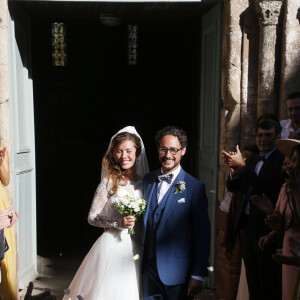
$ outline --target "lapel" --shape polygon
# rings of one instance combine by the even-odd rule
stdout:
[[[147,220],[149,212],[150,202],[152,198],[153,192],[155,191],[155,187],[157,184],[157,180],[159,172],[159,170],[156,171],[158,172],[155,172],[146,192],[146,194],[143,198],[147,200],[146,210],[143,217],[144,225],[146,229]]]
[[[264,163],[262,166],[260,171],[259,174],[262,172],[262,175],[263,173],[273,161],[273,159],[276,155],[277,153],[277,149],[275,149]]]
[[[168,191],[165,207],[161,218],[160,224],[165,220],[172,209],[173,206],[176,205],[178,200],[185,197],[186,196],[186,192],[184,191],[181,193],[174,194],[176,189],[178,186],[177,185],[179,181],[185,181],[185,171],[184,171],[181,166],[181,170],[171,186],[170,187]],[[188,188],[188,187],[189,186],[185,187]]]

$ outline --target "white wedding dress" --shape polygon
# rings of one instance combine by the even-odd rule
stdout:
[[[124,186],[119,186],[116,196],[110,196],[110,184],[105,177],[97,188],[89,214],[88,218],[89,224],[100,227],[109,228],[97,240],[83,261],[68,289],[65,292],[64,300],[140,300],[139,291],[139,259],[135,259],[140,247],[134,244],[129,234],[127,229],[120,228],[121,214],[111,207],[114,197],[122,197],[128,195],[142,198],[142,181],[130,181]]]

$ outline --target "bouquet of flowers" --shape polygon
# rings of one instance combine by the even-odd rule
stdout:
[[[136,218],[141,215],[145,212],[146,204],[146,200],[142,199],[138,197],[126,195],[127,196],[116,198],[111,207],[115,209],[120,212],[123,216],[133,216]],[[135,234],[134,228],[129,229],[129,234]]]

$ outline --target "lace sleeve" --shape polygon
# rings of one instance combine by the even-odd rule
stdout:
[[[99,185],[95,193],[88,217],[88,223],[91,225],[104,228],[109,228],[113,227],[120,228],[121,220],[122,219],[106,217],[105,209],[104,209],[106,204],[108,200],[107,194],[108,192],[108,181],[105,177]]]

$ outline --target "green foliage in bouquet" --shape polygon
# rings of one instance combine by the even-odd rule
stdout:
[[[115,209],[120,212],[123,216],[133,216],[136,218],[141,215],[145,212],[146,204],[146,200],[137,197],[126,195],[127,196],[123,197],[116,198],[111,207]],[[130,234],[135,234],[134,229],[135,228],[132,228],[128,230]]]

